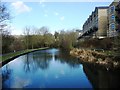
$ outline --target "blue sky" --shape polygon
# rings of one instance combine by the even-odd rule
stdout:
[[[48,27],[50,32],[53,33],[55,32],[53,31],[59,31],[63,29],[68,30],[70,30],[76,28],[78,29],[82,29],[82,26],[86,19],[88,18],[92,11],[94,11],[95,7],[98,6],[107,6],[112,2],[28,2],[17,1],[13,2],[8,2],[8,4],[7,4],[11,13],[12,18],[11,21],[12,34],[18,34],[16,35],[23,34],[23,30],[25,26],[34,26],[38,28],[43,27],[41,26],[46,26]]]

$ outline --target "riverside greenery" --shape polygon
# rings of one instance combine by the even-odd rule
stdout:
[[[32,49],[28,49],[24,50],[11,53],[0,56],[0,61],[2,61],[2,62],[14,57],[18,56],[18,55],[27,53],[38,50],[47,49],[49,47],[43,47],[45,48]]]

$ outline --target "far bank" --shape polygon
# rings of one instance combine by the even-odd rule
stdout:
[[[108,70],[111,70],[120,69],[120,63],[119,59],[120,61],[120,56],[118,55],[108,55],[104,52],[100,52],[91,50],[83,49],[78,49],[76,48],[70,51],[70,53],[71,55],[79,59],[81,61],[79,62],[85,63],[94,64],[92,65],[100,66]]]

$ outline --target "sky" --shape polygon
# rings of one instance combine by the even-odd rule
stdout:
[[[12,17],[12,19],[10,21],[11,30],[11,34],[15,35],[19,35],[23,34],[23,31],[26,26],[33,26],[38,28],[42,28],[40,27],[44,26],[48,27],[50,32],[54,34],[55,30],[56,31],[60,32],[59,31],[64,29],[65,30],[78,29],[82,30],[82,26],[92,12],[93,11],[95,10],[95,7],[102,6],[106,6],[110,5],[111,2],[44,2],[43,0],[39,2],[27,2],[19,1],[15,0],[14,2],[7,2],[6,4],[9,9],[10,13]]]

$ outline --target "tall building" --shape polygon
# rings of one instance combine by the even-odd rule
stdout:
[[[108,21],[107,14],[108,16],[107,11],[108,7],[97,7],[96,6],[95,11],[92,12],[92,13],[86,21],[83,26],[83,35],[80,36],[82,37],[86,37],[91,38],[89,37],[98,38],[103,38],[107,36],[107,32],[108,26],[107,27],[108,23]]]
[[[83,38],[83,37],[88,39],[89,38],[98,38],[113,37],[118,36],[118,32],[120,32],[120,0],[115,0],[107,7],[96,7],[95,9],[89,17],[85,22],[83,25],[83,34],[81,35],[80,36],[78,39]]]
[[[108,14],[108,18],[109,22],[108,20],[109,24],[109,28],[107,33],[108,35],[108,37],[114,37],[118,35],[118,33],[120,30],[120,0],[119,1],[119,2],[115,1],[113,2],[109,5]]]

